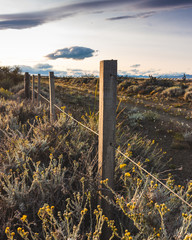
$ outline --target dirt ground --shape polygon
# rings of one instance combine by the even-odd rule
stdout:
[[[146,136],[150,139],[154,139],[156,143],[158,143],[159,147],[163,149],[166,153],[164,161],[172,160],[167,164],[168,169],[173,174],[177,183],[185,185],[192,177],[192,141],[188,141],[183,138],[183,134],[188,133],[186,132],[192,133],[192,120],[188,120],[181,116],[173,116],[160,110],[149,108],[154,112],[158,113],[158,120],[156,121],[144,122],[138,130],[141,132],[142,136]],[[132,108],[136,107],[139,112],[143,112],[150,109],[141,105],[131,103],[127,103],[127,108],[131,109]]]

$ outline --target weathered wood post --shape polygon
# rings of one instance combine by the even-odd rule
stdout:
[[[115,136],[116,114],[116,109],[117,87],[117,60],[106,60],[100,62],[100,75],[99,98],[99,143],[98,164],[98,168],[100,180],[108,179],[108,184],[112,189],[114,186],[114,178],[115,156]],[[112,218],[111,207],[105,200],[101,199],[101,205],[103,209],[105,214],[110,218]],[[113,197],[110,191],[104,188],[102,190],[102,194],[109,197]],[[102,239],[108,239],[106,235],[109,234],[106,230]]]
[[[32,101],[34,104],[35,100],[35,77],[36,76],[32,75]]]
[[[24,90],[25,98],[30,98],[30,76],[28,72],[25,72],[24,77]]]
[[[49,72],[49,86],[50,102],[50,118],[51,122],[54,122],[56,119],[54,106],[55,102],[55,94],[54,79],[54,72]]]
[[[37,96],[38,106],[40,103],[40,86],[41,76],[42,75],[38,74],[38,91]]]

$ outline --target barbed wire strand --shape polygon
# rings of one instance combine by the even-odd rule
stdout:
[[[120,154],[131,162],[140,169],[163,186],[174,195],[178,198],[184,203],[191,208],[192,208],[192,205],[190,204],[180,196],[171,189],[161,181],[145,169],[129,157],[127,156],[122,152],[118,149],[116,147],[117,152],[121,153]],[[99,136],[99,134],[90,128],[80,122],[70,115],[64,111],[58,106],[55,103],[54,105],[55,107],[69,117],[74,121],[78,123],[80,125],[93,133],[98,136]],[[44,95],[39,94],[42,98],[48,102],[50,101],[43,96]],[[36,90],[35,92],[37,92]]]
[[[95,131],[85,125],[79,121],[77,120],[72,116],[59,107],[58,105],[54,104],[55,107],[62,112],[67,116],[72,119],[72,120],[88,130],[98,136],[100,135]],[[42,98],[48,102],[50,101],[43,96],[44,95],[39,94]]]
[[[77,120],[73,117],[67,113],[58,106],[55,104],[53,105],[62,112],[69,117],[74,121],[78,123],[80,125],[88,130],[98,136],[99,136],[99,134],[90,128],[85,125],[79,121]]]
[[[151,177],[163,186],[169,191],[177,197],[183,202],[191,208],[192,208],[192,205],[190,204],[181,197],[166,185],[161,181],[153,175],[150,173],[145,169],[129,157],[127,156],[122,152],[118,149],[116,149],[120,154],[131,162],[143,171],[148,175]]]

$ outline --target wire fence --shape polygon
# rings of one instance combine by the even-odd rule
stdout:
[[[99,136],[99,134],[93,130],[82,123],[66,112],[59,107],[58,105],[54,104],[55,108],[56,108],[60,111],[64,113],[64,114],[70,118],[75,122],[79,124],[81,126],[93,133],[98,136]],[[39,94],[40,96],[41,97],[46,101],[49,103],[49,100],[44,97],[43,95]],[[37,93],[39,92],[35,90],[36,94]]]
[[[126,155],[121,151],[117,148],[116,147],[116,151],[120,154],[125,158],[135,165],[137,167],[144,172],[149,176],[160,184],[176,197],[182,201],[185,204],[189,207],[192,208],[192,205],[190,204],[184,199],[176,193],[170,188],[156,177],[140,165],[137,163],[132,159]],[[90,128],[83,124],[79,121],[77,120],[72,116],[63,110],[57,105],[55,104],[54,106],[60,111],[70,118],[75,122],[77,123],[84,128],[96,135],[99,136],[99,134]],[[39,94],[41,98],[42,98],[49,103],[50,101],[46,98],[43,95]],[[36,90],[34,91],[37,93],[39,93]]]

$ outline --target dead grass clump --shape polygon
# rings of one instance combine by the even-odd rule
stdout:
[[[132,82],[131,84],[131,81],[127,80],[125,80],[119,84],[117,89],[119,90],[117,91],[121,91],[126,90],[130,85],[131,87]]]
[[[184,100],[187,101],[192,101],[192,91],[188,91],[190,92],[186,92],[184,95]]]
[[[139,86],[135,85],[132,85],[128,87],[126,91],[127,93],[132,94],[136,94],[140,92],[138,91],[141,91],[143,87],[142,85],[137,85]]]
[[[144,94],[142,95],[149,94],[153,91],[155,90],[155,86],[147,86],[145,87],[139,91],[139,94]]]
[[[192,86],[190,86],[185,90],[188,92],[192,92]]]
[[[164,90],[161,94],[166,97],[178,97],[183,95],[184,94],[184,90],[182,89],[180,88],[182,87],[174,86],[176,87],[171,87]]]
[[[172,87],[173,85],[173,81],[168,79],[158,79],[151,77],[153,78],[147,79],[142,83],[145,85],[152,85],[166,87]]]

